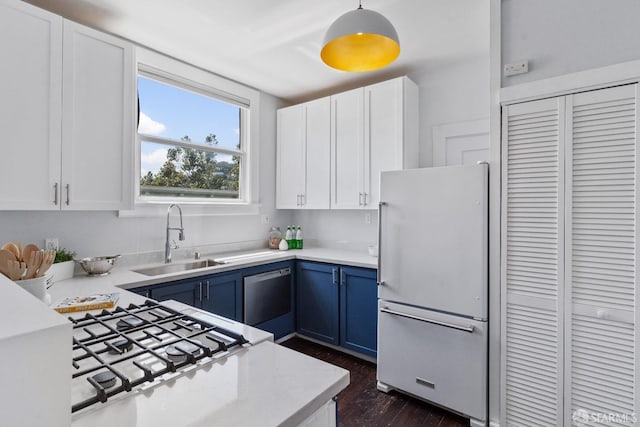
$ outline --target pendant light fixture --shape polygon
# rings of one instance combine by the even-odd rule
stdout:
[[[358,9],[346,13],[339,17],[329,28],[325,36],[321,56],[322,60],[331,67],[339,70],[357,72],[370,71],[382,68],[393,62],[398,56],[400,52],[400,47],[397,33],[391,22],[378,12],[363,9],[360,0]]]

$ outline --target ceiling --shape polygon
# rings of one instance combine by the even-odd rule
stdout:
[[[398,59],[385,69],[367,73],[348,73],[331,69],[320,60],[319,54],[325,31],[336,18],[358,6],[357,0],[151,0],[25,0],[28,2],[94,28],[117,35],[289,101],[301,101],[364,84],[439,66],[473,56],[489,55],[489,0],[363,0],[363,7],[382,13],[394,24],[400,38],[401,53]]]

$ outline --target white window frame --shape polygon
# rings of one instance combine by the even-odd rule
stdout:
[[[166,208],[173,203],[177,203],[186,208],[188,213],[195,215],[246,214],[259,214],[259,115],[260,93],[256,90],[232,81],[191,65],[147,49],[138,47],[136,51],[137,70],[138,75],[182,88],[191,88],[204,95],[208,95],[221,100],[227,100],[240,106],[246,106],[242,110],[240,147],[243,154],[241,158],[239,199],[216,199],[173,197],[140,196],[141,140],[136,130],[134,187],[135,206],[133,211],[120,211],[118,216],[155,216],[166,213]],[[175,140],[145,134],[143,140],[178,146]],[[217,152],[235,154],[236,150],[216,148]]]

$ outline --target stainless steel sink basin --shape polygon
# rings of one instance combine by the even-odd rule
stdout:
[[[210,267],[227,264],[227,262],[207,259],[184,263],[166,264],[155,267],[144,268],[132,271],[149,276],[152,276],[165,274],[181,272]]]

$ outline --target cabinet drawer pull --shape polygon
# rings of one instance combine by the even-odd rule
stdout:
[[[54,205],[58,206],[58,184],[57,181],[54,185]]]
[[[438,325],[471,333],[474,331],[474,326],[471,325],[467,326],[462,326],[446,322],[438,321],[440,320],[429,319],[408,314],[399,312],[384,307],[379,310],[382,312],[397,316],[403,317],[419,321]]]

